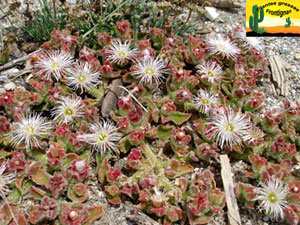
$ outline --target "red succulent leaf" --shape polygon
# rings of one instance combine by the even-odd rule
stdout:
[[[116,27],[115,27],[118,34],[122,37],[126,39],[130,39],[131,37],[132,32],[133,32],[131,28],[130,27],[131,25],[129,21],[127,20],[121,20],[123,21],[118,21]]]
[[[48,186],[47,184],[46,187],[46,188],[52,192],[54,198],[57,198],[64,190],[67,185],[67,183],[63,176],[56,173],[54,173],[54,175],[50,177]]]
[[[8,168],[16,172],[20,172],[25,170],[26,166],[26,162],[24,153],[22,152],[24,151],[19,151],[21,152],[13,152],[12,158],[8,161]]]
[[[56,217],[58,213],[58,207],[54,199],[47,197],[49,196],[44,196],[41,202],[41,203],[38,207],[39,212],[41,213],[41,217],[44,218],[51,220],[54,220]]]
[[[144,140],[144,136],[145,134],[143,130],[138,131],[132,130],[129,135],[128,137],[131,144],[136,146],[142,144],[142,143]]]
[[[182,219],[182,210],[180,208],[173,206],[169,205],[171,206],[168,206],[166,216],[167,214],[167,218],[172,222],[175,222],[181,219]]]
[[[150,192],[148,190],[144,189],[142,190],[140,190],[139,193],[139,201],[144,202],[148,202],[150,200],[151,196]]]
[[[6,92],[1,94],[0,95],[0,104],[5,107],[7,106],[11,106],[13,105],[14,93],[15,92]]]
[[[71,162],[71,166],[70,170],[67,171],[70,176],[74,179],[77,180],[81,180],[86,179],[89,175],[89,167],[86,161],[87,160],[78,159]]]
[[[175,93],[174,98],[176,103],[181,103],[190,102],[192,98],[193,95],[192,94],[189,89],[183,88],[184,87],[180,87]]]
[[[125,183],[122,188],[120,192],[125,194],[132,198],[134,197],[131,195],[136,194],[139,192],[139,186],[137,184],[133,184]]]
[[[111,196],[115,196],[119,194],[120,192],[119,188],[115,185],[111,185],[109,186],[105,186],[105,191],[109,193]]]
[[[285,207],[284,209],[285,217],[289,224],[292,225],[298,225],[300,221],[300,206],[297,204],[291,203],[290,202],[289,207]]]
[[[107,181],[110,182],[117,181],[118,177],[121,175],[121,171],[118,169],[112,168],[110,167],[107,172]]]
[[[4,116],[0,116],[0,132],[4,132],[5,133],[9,131],[10,129],[10,121]]]
[[[160,217],[166,215],[166,207],[164,206],[165,207],[155,208],[151,208],[151,212],[152,212],[158,216]]]
[[[34,210],[30,212],[29,215],[28,221],[33,224],[35,224],[39,222],[42,218],[41,216],[42,216],[41,212],[37,210]]]
[[[31,186],[29,190],[30,195],[35,199],[42,199],[44,195],[45,197],[46,193],[46,192],[39,188],[34,186]]]
[[[46,154],[48,158],[48,164],[52,167],[57,167],[61,165],[62,161],[65,157],[66,154],[65,153],[63,149],[63,145],[60,141],[59,143],[54,143],[50,145],[50,148],[48,153]]]
[[[258,155],[259,154],[254,154],[250,159],[250,161],[255,171],[259,172],[261,171],[268,166],[268,162],[265,158]]]
[[[106,32],[101,33],[103,32],[97,34],[97,41],[100,46],[107,46],[111,44],[111,40],[113,38]]]
[[[130,122],[134,123],[134,124],[139,122],[141,119],[143,115],[143,112],[141,107],[131,107],[131,108],[128,114],[128,118],[130,121]]]
[[[108,200],[110,204],[114,205],[118,205],[121,204],[121,199],[119,195],[117,195]]]
[[[68,124],[67,123],[64,123],[56,125],[56,128],[55,133],[60,136],[63,137],[64,137],[70,134],[71,132]]]
[[[119,98],[118,102],[118,106],[120,109],[128,112],[128,110],[132,107],[132,103],[133,103],[132,99],[130,95],[126,95],[128,96],[124,96],[120,98]]]
[[[121,131],[126,132],[129,128],[130,126],[129,121],[127,117],[122,117],[118,122],[118,126]]]
[[[84,184],[80,183],[74,184],[76,185],[70,184],[69,186],[67,195],[69,199],[70,199],[74,202],[82,203],[83,202],[88,198],[88,186]]]

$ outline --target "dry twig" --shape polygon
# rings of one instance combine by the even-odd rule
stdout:
[[[288,95],[289,91],[289,85],[288,74],[286,70],[287,66],[288,66],[287,63],[284,62],[280,55],[277,55],[270,57],[269,60],[272,73],[272,80],[275,86],[275,87],[279,89],[278,94],[286,97]]]
[[[7,70],[14,67],[15,66],[22,63],[27,60],[28,60],[30,56],[35,54],[41,51],[40,49],[37,50],[27,55],[22,57],[9,62],[1,66],[0,67],[0,72],[6,70]]]
[[[232,225],[242,225],[241,221],[238,207],[234,192],[234,186],[233,182],[232,177],[230,162],[227,155],[220,155],[221,167],[221,174],[223,182],[225,192],[227,208],[228,208],[228,214],[229,224]]]

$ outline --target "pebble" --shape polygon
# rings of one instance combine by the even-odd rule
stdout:
[[[283,54],[287,54],[290,50],[288,48],[284,47],[280,47],[279,50],[280,53]]]
[[[269,219],[269,217],[267,216],[265,216],[261,219],[265,222],[267,222]]]
[[[297,52],[294,57],[296,59],[294,60],[299,60],[300,58],[300,52]]]
[[[8,78],[7,79],[7,75],[1,75],[0,78],[0,82],[7,82]]]
[[[12,82],[10,82],[6,84],[5,83],[4,87],[6,91],[10,91],[15,89],[16,87],[16,85]]]
[[[0,94],[7,92],[6,91],[4,88],[0,88]]]
[[[216,9],[217,8],[211,7],[205,7],[206,13],[205,15],[209,20],[214,21],[219,15],[219,14]]]

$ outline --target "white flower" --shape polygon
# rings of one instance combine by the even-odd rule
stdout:
[[[70,83],[68,85],[73,87],[74,90],[77,90],[79,87],[81,90],[81,94],[85,88],[86,91],[87,90],[91,89],[96,87],[96,83],[100,81],[99,80],[100,73],[94,70],[91,64],[90,64],[86,62],[85,63],[79,62],[74,65],[70,70],[70,76],[66,79],[68,79]]]
[[[141,83],[145,83],[152,84],[153,81],[157,84],[161,82],[163,79],[163,74],[165,74],[169,72],[166,68],[166,63],[163,61],[158,58],[160,57],[155,58],[155,59],[151,57],[145,57],[140,61],[136,61],[138,62],[134,65],[137,67],[137,71],[132,72],[132,75],[137,75],[137,78],[141,80],[140,81]]]
[[[51,79],[51,76],[54,76],[56,80],[58,80],[69,72],[69,68],[71,65],[73,61],[73,57],[72,56],[69,52],[61,51],[62,52],[56,51],[48,51],[50,52],[45,52],[39,59],[39,60],[35,65],[36,67],[40,69],[36,74],[40,75],[47,78],[45,79]]]
[[[240,53],[240,49],[228,38],[225,39],[221,36],[217,36],[219,37],[213,38],[211,37],[208,41],[207,39],[208,44],[208,48],[211,52],[211,55],[216,54],[217,54],[223,57],[224,58],[233,58],[233,59]]]
[[[214,83],[220,80],[223,72],[221,66],[220,66],[214,61],[210,61],[200,66],[198,71],[197,72],[201,74],[201,79],[207,80],[208,82],[213,83]]]
[[[241,27],[237,27],[239,28],[236,28],[233,34],[234,39],[235,38],[239,38],[244,40],[246,37],[246,29]]]
[[[277,220],[279,218],[284,218],[284,208],[288,207],[288,203],[285,199],[288,193],[288,188],[287,186],[283,184],[283,182],[276,178],[271,178],[265,183],[267,184],[260,182],[260,188],[255,188],[255,192],[259,195],[253,200],[258,200],[261,202],[259,208],[262,212],[263,209],[267,215]]]
[[[15,174],[14,173],[4,174],[4,173],[7,168],[7,163],[2,163],[0,167],[0,196],[3,198],[5,198],[6,195],[12,191],[8,188],[8,185],[13,182],[15,178]]]
[[[122,64],[126,62],[126,60],[131,60],[136,54],[137,50],[136,49],[132,49],[130,48],[131,42],[129,41],[125,41],[127,42],[123,43],[119,40],[115,40],[117,41],[113,41],[109,47],[105,52],[108,54],[107,60],[111,61],[113,63]]]
[[[67,123],[73,121],[77,118],[83,115],[83,113],[82,111],[84,107],[84,105],[83,105],[80,97],[75,97],[71,96],[73,97],[62,97],[61,101],[58,102],[58,105],[53,108],[52,112],[52,116],[56,117],[53,119],[56,121],[58,121],[58,123]]]
[[[108,150],[115,151],[116,146],[116,142],[117,142],[121,139],[121,134],[117,132],[118,128],[114,126],[112,122],[108,121],[103,121],[102,123],[98,122],[90,125],[90,129],[88,129],[92,132],[88,134],[78,135],[78,140],[91,144],[95,150],[100,151],[102,155],[103,154]]]
[[[18,224],[18,220],[16,218],[12,209],[11,208],[10,204],[7,199],[6,196],[7,194],[11,192],[11,191],[8,186],[8,185],[14,181],[16,177],[15,173],[4,174],[4,173],[7,168],[7,163],[2,163],[0,167],[0,196],[5,202],[6,203],[12,217],[15,223]]]
[[[241,145],[243,137],[248,134],[250,128],[250,124],[249,119],[244,118],[246,117],[246,116],[239,112],[235,112],[233,109],[229,108],[224,108],[224,110],[220,110],[214,115],[213,116],[213,121],[209,123],[213,127],[207,131],[209,132],[207,133],[212,133],[212,136],[214,136],[216,140],[216,142],[222,149],[224,144],[228,145],[231,149],[233,144]]]
[[[211,94],[205,90],[200,89],[198,92],[197,96],[193,97],[193,103],[194,107],[202,113],[204,114],[208,113],[213,106],[218,102],[218,99],[216,95]]]
[[[261,40],[255,37],[246,37],[245,40],[244,46],[249,49],[253,48],[258,50],[261,51],[262,51],[262,42],[260,41]]]
[[[154,188],[154,193],[151,198],[152,204],[156,207],[160,207],[167,201],[168,201],[169,198],[168,198],[166,193],[164,191],[160,191],[159,188],[155,187]]]
[[[39,146],[38,140],[42,138],[46,137],[49,135],[52,128],[52,124],[51,122],[47,122],[45,118],[41,117],[41,115],[39,114],[32,114],[34,115],[29,115],[21,117],[20,121],[13,123],[11,133],[10,131],[9,136],[11,136],[11,141],[14,146],[16,146],[22,143],[23,142],[25,142],[27,151],[31,148],[33,143]]]
[[[246,134],[243,138],[243,140],[248,142],[250,144],[255,144],[257,142],[263,141],[264,135],[263,131],[256,127],[251,128],[248,132],[248,134]]]

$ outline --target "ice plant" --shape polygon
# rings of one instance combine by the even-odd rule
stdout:
[[[253,48],[261,51],[262,49],[262,44],[260,40],[261,39],[259,39],[255,37],[246,37],[245,41],[246,39],[246,41],[244,45],[246,47],[249,49]]]
[[[230,58],[234,59],[240,52],[240,49],[228,38],[226,38],[226,39],[221,36],[217,36],[219,37],[211,37],[211,38],[207,40],[208,45],[208,49],[211,51],[211,55],[217,54],[224,58]]]
[[[98,122],[91,124],[89,129],[91,133],[80,135],[78,136],[78,140],[86,142],[92,145],[95,150],[100,151],[102,155],[103,154],[108,150],[115,151],[116,146],[116,142],[117,142],[121,139],[121,134],[117,132],[118,128],[114,126],[112,122],[108,121],[103,121],[102,123]]]
[[[209,82],[210,83],[214,83],[218,82],[221,78],[223,71],[222,72],[222,67],[217,64],[216,62],[212,61],[207,61],[209,62],[205,63],[199,67],[199,69],[197,72],[201,75],[201,79]]]
[[[15,222],[18,222],[17,221],[13,212],[6,197],[7,194],[11,192],[11,191],[8,186],[11,183],[15,180],[15,175],[14,173],[4,174],[7,168],[7,163],[2,163],[0,167],[0,196],[6,203],[9,209],[11,215]],[[19,223],[15,223],[17,224]]]
[[[48,136],[49,135],[52,128],[52,123],[47,121],[39,114],[27,114],[29,115],[22,116],[18,122],[14,122],[12,126],[12,128],[9,134],[10,138],[11,136],[11,141],[12,145],[16,146],[22,143],[25,143],[27,151],[28,150],[34,145],[32,144],[39,146],[39,139],[41,139]]]
[[[100,73],[94,70],[92,65],[86,62],[85,63],[81,62],[77,62],[70,70],[70,76],[68,76],[69,83],[67,84],[72,87],[73,87],[74,90],[81,89],[81,94],[84,90],[88,90],[92,88],[95,88],[97,83],[99,80]]]
[[[72,56],[69,52],[63,51],[48,51],[50,52],[46,52],[39,57],[39,61],[34,66],[40,69],[37,73],[37,74],[42,76],[43,78],[50,79],[53,75],[56,80],[60,80],[60,78],[64,76],[69,72],[69,68],[71,65],[73,61],[73,57]]]
[[[243,137],[244,141],[245,141],[252,145],[257,146],[258,146],[263,142],[265,134],[260,129],[256,127],[251,128],[248,132],[248,134],[247,134]]]
[[[197,96],[194,96],[192,100],[193,102],[194,107],[198,110],[199,110],[200,113],[207,114],[210,110],[218,101],[217,96],[212,94],[211,94],[205,90],[201,89],[198,92]]]
[[[9,184],[14,181],[15,177],[15,175],[14,173],[4,174],[7,168],[7,164],[6,163],[2,163],[0,167],[0,197],[4,199],[5,199],[5,196],[11,191],[8,187]]]
[[[79,117],[80,117],[83,115],[83,111],[84,105],[83,105],[80,97],[62,97],[61,101],[58,102],[58,105],[53,108],[52,113],[53,116],[55,121],[58,121],[58,123],[68,123]]]
[[[116,63],[120,65],[125,63],[127,60],[131,60],[136,54],[136,49],[133,49],[130,47],[131,43],[130,41],[127,41],[123,43],[119,40],[114,40],[109,47],[105,52],[108,56],[107,55],[107,60],[111,61],[112,63]]]
[[[284,218],[284,209],[288,207],[288,203],[285,199],[288,193],[288,187],[283,184],[283,182],[278,179],[274,178],[271,178],[265,183],[260,182],[261,187],[254,190],[258,194],[255,200],[259,200],[261,202],[259,207],[260,209],[265,211],[265,213],[276,220],[280,218]]]
[[[212,136],[216,138],[216,142],[222,149],[225,143],[227,145],[232,149],[233,144],[241,145],[242,143],[243,137],[248,134],[250,128],[249,121],[241,112],[235,112],[233,109],[229,108],[223,108],[225,109],[221,110],[213,115],[212,122],[208,123],[213,126],[212,127],[208,132],[208,133],[212,132]]]
[[[148,84],[152,84],[153,82],[157,84],[161,82],[163,79],[163,75],[168,73],[168,71],[166,68],[166,63],[158,57],[154,58],[150,57],[146,57],[141,60],[142,61],[137,61],[136,65],[135,63],[136,70],[132,72],[132,75],[138,77],[136,78],[140,79],[140,83]]]

